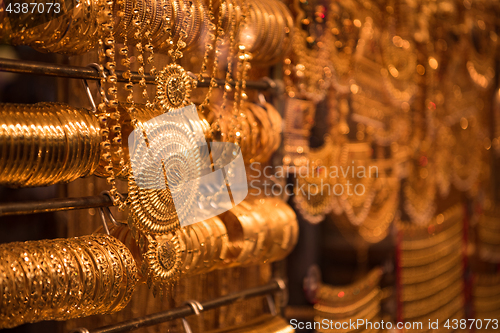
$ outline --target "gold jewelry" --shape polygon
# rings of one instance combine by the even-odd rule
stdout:
[[[479,221],[477,228],[478,244],[478,250],[480,257],[484,260],[491,262],[500,262],[499,247],[500,249],[500,238],[499,217],[500,215],[498,209],[490,209],[480,216]]]
[[[99,158],[98,152],[101,139],[98,121],[89,111],[82,109],[75,109],[65,104],[47,103],[41,103],[33,105],[9,104],[1,104],[0,118],[2,121],[0,125],[0,167],[0,184],[16,187],[23,186],[44,186],[62,182],[68,182],[94,173],[98,166]]]
[[[170,235],[154,236],[145,235],[148,242],[147,251],[144,255],[145,271],[147,275],[147,282],[149,287],[153,290],[153,294],[155,295],[163,296],[165,287],[169,287],[179,278],[181,262],[181,255],[179,241],[176,234],[168,234]]]
[[[429,264],[445,257],[449,254],[456,251],[459,252],[463,242],[463,236],[460,232],[459,234],[455,235],[444,244],[440,244],[427,250],[411,251],[402,251],[401,255],[400,262],[401,267],[414,267]]]
[[[403,308],[403,317],[407,319],[425,316],[437,310],[451,301],[456,298],[459,298],[461,293],[463,292],[463,281],[459,279],[441,291],[437,293],[426,299],[412,302],[405,302]]]
[[[354,303],[365,296],[378,286],[383,274],[383,270],[377,267],[373,269],[361,279],[353,283],[346,286],[333,286],[325,284],[321,284],[318,289],[316,296],[317,299],[326,304],[333,306],[337,306]]]
[[[315,305],[315,310],[317,313],[317,317],[316,315],[315,320],[320,322],[324,318],[328,319],[331,324],[333,321],[333,327],[335,327],[335,324],[338,323],[342,324],[344,322],[356,321],[358,319],[364,319],[368,321],[372,321],[378,315],[380,311],[380,306],[379,302],[375,302],[371,304],[366,308],[355,314],[355,316],[338,318],[332,319],[332,315],[329,313],[327,308],[322,307],[318,305]],[[332,332],[336,330],[332,330],[330,331],[324,331],[327,332]]]
[[[380,184],[382,190],[377,195],[367,216],[359,228],[359,233],[366,242],[373,243],[377,243],[386,238],[389,233],[391,223],[398,218],[399,196],[400,190],[399,192],[400,183],[398,179],[394,178],[385,178],[379,179],[379,183],[383,182],[387,184]],[[381,192],[387,192],[385,197]]]
[[[156,103],[158,103],[165,112],[169,112],[173,110],[181,108],[190,104],[190,95],[192,88],[192,78],[185,72],[184,68],[176,64],[170,64],[163,68],[163,70],[159,72],[156,78],[157,87],[156,96]]]
[[[449,271],[441,275],[435,277],[431,280],[422,283],[412,284],[407,284],[403,285],[402,289],[401,302],[410,302],[427,298],[437,294],[437,293],[456,281],[462,277],[463,271],[462,267],[458,266],[453,268]]]
[[[0,313],[0,327],[7,328],[30,322],[45,320],[63,320],[85,316],[115,312],[123,308],[128,303],[137,283],[137,269],[130,251],[121,243],[109,236],[103,235],[92,235],[75,238],[11,243],[0,245],[0,251],[3,262],[0,269],[0,290],[4,291]]]
[[[468,49],[467,47],[468,54],[467,69],[473,82],[479,87],[486,90],[492,83],[495,76],[494,67],[494,55],[497,51],[497,35],[494,27],[495,17],[486,12],[481,13],[477,8],[472,8],[467,11],[465,23],[468,29],[467,33],[469,38]]]
[[[324,303],[320,300],[315,304],[314,308],[318,311],[328,315],[333,318],[337,318],[342,319],[351,317],[356,315],[360,312],[369,308],[373,306],[379,306],[378,302],[380,299],[380,288],[375,288],[362,298],[359,300],[353,303],[340,306],[333,306]]]
[[[296,206],[302,217],[312,224],[321,222],[327,213],[331,212],[336,202],[334,199],[334,186],[335,182],[330,175],[330,166],[335,165],[336,160],[338,160],[339,149],[333,143],[330,137],[325,137],[325,141],[322,147],[311,149],[306,156],[310,164],[302,167],[308,169],[306,177],[300,177],[300,171],[297,179],[297,186],[295,190],[295,195],[293,199]],[[303,187],[316,189],[306,193],[300,189]]]
[[[447,304],[441,307],[437,310],[425,315],[422,317],[415,317],[411,318],[411,321],[416,322],[424,322],[430,319],[434,320],[438,319],[440,322],[444,322],[448,319],[459,318],[457,319],[464,318],[463,308],[464,306],[464,301],[463,297],[456,297],[451,301]]]
[[[148,143],[144,140],[137,140],[131,162],[140,167],[134,171],[141,175],[141,181],[148,182],[150,188],[142,188],[138,186],[135,175],[130,174],[129,183],[130,213],[132,214],[135,227],[147,234],[152,233],[159,234],[173,231],[179,227],[179,221],[185,218],[195,203],[196,190],[200,172],[199,164],[202,160],[198,149],[196,134],[181,122],[176,120],[184,116],[182,109],[168,112],[168,117],[164,117],[162,122],[151,122],[147,124],[150,131],[164,134],[149,138]],[[174,184],[167,185],[167,176],[178,174],[181,171],[186,178],[192,180],[192,186],[188,188]],[[149,172],[141,173],[144,168],[149,168],[151,164],[153,169],[160,165],[157,174]],[[153,149],[156,153],[156,159],[149,156]]]
[[[455,235],[463,226],[462,222],[464,215],[464,210],[462,204],[457,204],[444,212],[434,217],[430,222],[428,226],[420,226],[404,223],[398,223],[397,226],[399,230],[403,233],[404,238],[401,245],[401,250],[416,250],[427,249],[430,247],[435,246],[446,241],[451,235]]]
[[[283,158],[283,163],[286,167],[290,165],[297,166],[301,166],[306,164],[307,159],[305,156],[309,151],[309,141],[310,132],[314,124],[315,114],[316,111],[314,103],[306,100],[301,100],[293,98],[287,98],[285,102],[284,120],[285,124],[283,135],[283,142],[285,154]]]
[[[327,28],[317,41],[314,36],[307,36],[307,32],[299,27],[304,23],[310,24],[312,19],[305,17],[305,11],[300,7],[306,5],[295,0],[295,8],[298,12],[296,17],[292,40],[292,57],[284,59],[285,76],[284,76],[288,97],[293,98],[305,98],[315,103],[324,99],[333,79],[333,68],[329,58],[330,50],[333,46],[331,30]],[[292,66],[292,60],[295,60],[295,66]]]
[[[172,38],[170,34],[167,42],[173,46],[173,40],[177,38],[176,46],[171,48],[168,52],[173,62],[166,66],[161,70],[156,78],[156,88],[155,103],[159,104],[163,109],[167,112],[186,106],[190,103],[190,94],[192,87],[192,80],[182,67],[174,62],[183,57],[183,53],[181,50],[186,48],[186,38],[188,38],[189,21],[192,13],[196,7],[192,6],[186,13],[180,7],[180,2],[184,3],[184,0],[177,0],[172,2],[173,10],[177,24],[174,26],[173,21],[170,27],[177,27]]]
[[[101,158],[107,163],[105,170],[108,175],[106,179],[111,188],[109,191],[113,204],[117,206],[121,210],[125,209],[126,203],[118,192],[116,185],[116,175],[114,171],[113,159],[114,155],[118,157],[120,167],[125,164],[123,156],[121,129],[121,125],[118,123],[113,126],[109,126],[109,118],[118,121],[120,118],[120,113],[118,107],[117,92],[117,76],[115,72],[116,67],[115,54],[115,40],[113,32],[114,27],[113,6],[112,1],[106,0],[102,5],[102,14],[105,19],[101,24],[98,53],[99,59],[99,69],[101,76],[99,91],[101,98],[101,102],[98,107],[98,116],[101,126],[102,141],[101,144]],[[109,72],[108,76],[104,74],[104,67]],[[113,141],[110,140],[110,135],[114,136]],[[112,99],[106,98],[108,94]],[[106,84],[108,84],[108,88],[106,92]]]

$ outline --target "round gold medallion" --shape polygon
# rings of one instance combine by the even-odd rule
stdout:
[[[180,65],[174,64],[169,64],[163,68],[163,69],[158,75],[156,80],[157,82],[156,101],[166,113],[167,112],[186,106],[190,103],[190,95],[192,88],[192,79]]]
[[[144,256],[144,270],[147,277],[147,282],[149,287],[152,288],[155,295],[159,294],[161,296],[165,292],[165,288],[171,286],[180,277],[181,255],[179,242],[177,234],[169,234],[163,236],[155,237],[147,235],[146,237],[148,241],[147,252],[143,254]]]

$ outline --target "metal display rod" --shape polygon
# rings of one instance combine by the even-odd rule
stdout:
[[[100,195],[83,197],[69,198],[60,198],[37,201],[3,203],[0,204],[0,216],[15,215],[20,215],[51,212],[71,210],[105,207],[114,206],[109,196],[101,193]]]
[[[27,74],[31,74],[52,76],[79,79],[92,80],[101,80],[99,72],[95,69],[91,67],[87,67],[47,63],[43,62],[25,61],[14,60],[12,59],[0,58],[0,71]],[[256,81],[246,81],[247,88],[258,90],[268,90],[276,88],[276,84],[270,78]],[[131,72],[131,78],[132,82],[138,83],[143,77],[136,72]],[[205,76],[205,80],[198,82],[197,87],[209,87],[210,82],[210,78]],[[122,77],[124,72],[116,70],[118,82],[128,82],[130,79]],[[145,75],[144,78],[148,84],[155,84],[155,77],[151,75]],[[217,86],[224,86],[225,81],[221,79],[216,79]],[[230,83],[234,86],[234,81]]]
[[[276,279],[266,285],[248,289],[210,300],[204,302],[188,301],[184,306],[161,312],[125,321],[120,323],[89,330],[85,328],[72,329],[71,333],[110,333],[127,332],[135,330],[142,327],[156,325],[165,322],[186,317],[192,315],[198,315],[204,311],[216,308],[236,302],[236,301],[270,294],[279,291],[283,291],[286,287],[284,281],[280,279]]]

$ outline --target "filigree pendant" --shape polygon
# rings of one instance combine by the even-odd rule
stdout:
[[[190,95],[192,88],[192,78],[187,73],[182,66],[175,64],[169,64],[163,68],[163,70],[158,73],[156,80],[157,84],[156,97],[156,101],[166,113],[167,112],[186,106],[190,103]]]

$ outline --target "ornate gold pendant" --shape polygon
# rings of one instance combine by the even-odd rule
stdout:
[[[153,290],[153,294],[161,296],[165,293],[165,289],[171,286],[180,277],[181,255],[179,242],[177,234],[169,234],[162,236],[153,236],[147,235],[146,237],[148,241],[147,250],[143,255],[143,271],[147,278],[147,284]]]
[[[156,97],[156,103],[166,112],[168,112],[185,106],[190,103],[190,95],[192,88],[192,78],[187,73],[182,66],[175,64],[169,64],[160,71],[156,79],[157,84]]]

